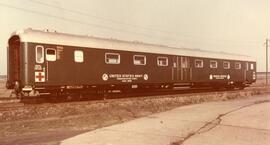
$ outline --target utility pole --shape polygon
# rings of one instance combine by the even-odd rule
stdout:
[[[269,40],[267,38],[266,40],[266,85],[268,85],[268,44]]]

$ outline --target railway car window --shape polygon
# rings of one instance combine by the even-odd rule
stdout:
[[[195,62],[195,67],[198,68],[203,68],[203,60],[196,59]]]
[[[84,62],[84,55],[83,51],[79,50],[75,50],[74,53],[74,61],[80,63]]]
[[[146,65],[146,56],[142,55],[134,55],[133,58],[134,65]]]
[[[250,70],[253,70],[254,68],[254,64],[252,62],[250,65]]]
[[[110,64],[120,64],[120,55],[117,53],[105,53],[105,63]]]
[[[226,61],[224,61],[223,64],[223,68],[225,69],[229,69],[230,67],[230,62]]]
[[[44,61],[44,47],[39,45],[37,46],[36,47],[36,62],[39,63],[43,63]]]
[[[217,68],[218,65],[217,61],[210,60],[210,68]]]
[[[47,48],[46,51],[46,60],[49,61],[56,61],[56,50],[51,48]]]
[[[241,63],[240,62],[236,62],[235,65],[235,69],[241,69]]]
[[[166,57],[157,57],[157,65],[160,66],[168,66],[168,58]]]

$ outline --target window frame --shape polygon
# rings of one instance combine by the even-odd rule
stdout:
[[[133,64],[136,65],[146,65],[146,60],[147,60],[145,55],[133,55]],[[139,64],[135,63],[135,58],[138,57],[143,57],[144,59],[144,63],[142,64],[137,63]]]
[[[166,57],[158,56],[157,59],[157,66],[164,66],[168,66],[168,57]],[[164,63],[158,63],[160,62],[159,59],[165,59],[166,60],[166,64],[164,65],[162,64]]]
[[[204,66],[204,64],[203,59],[195,59],[194,64],[196,69],[197,68],[203,68]],[[201,62],[201,65],[199,66],[196,65],[196,62],[199,62],[197,61]]]
[[[218,61],[214,60],[210,60],[209,65],[210,68],[215,68],[214,69],[218,68]],[[213,62],[215,63],[215,67],[214,67],[210,64]]]
[[[83,50],[74,50],[74,54],[73,52],[74,58],[74,62],[79,63],[83,63],[84,61],[84,54]],[[82,54],[82,60],[75,59],[79,57],[75,57],[78,55],[77,52],[81,52]],[[80,59],[81,59],[81,58],[80,57]]]
[[[121,60],[121,57],[119,53],[105,53],[105,63],[108,64],[120,64]],[[108,59],[109,61],[109,58],[106,57],[109,55],[113,55],[118,56],[117,61],[115,62],[110,62],[106,60]]]
[[[230,69],[230,62],[228,61],[223,61],[223,68],[226,69]],[[225,67],[225,63],[228,63],[228,67]]]
[[[254,63],[250,63],[250,70],[254,70]]]
[[[35,57],[36,63],[39,63],[40,64],[44,63],[45,59],[44,48],[42,45],[36,45],[35,50]],[[40,48],[41,48],[41,53],[42,51],[41,58],[42,58],[40,62],[38,59],[38,57],[37,52],[38,54],[37,49]]]
[[[52,61],[50,62],[56,61],[56,55],[57,57],[56,50],[53,48],[46,48],[46,52],[44,53],[46,53],[46,57],[45,57],[47,61]],[[47,52],[48,50],[52,50],[56,53],[54,53],[54,58],[52,59],[48,59],[48,53]],[[49,55],[51,55],[50,53]]]
[[[242,67],[242,66],[241,62],[235,62],[235,69],[236,69],[240,70]],[[239,67],[236,66],[239,65]]]

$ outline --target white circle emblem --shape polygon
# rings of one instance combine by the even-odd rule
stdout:
[[[149,78],[147,74],[144,74],[144,80],[148,80],[148,78]]]
[[[107,81],[109,77],[108,76],[107,74],[103,74],[102,77],[103,80],[106,81]]]

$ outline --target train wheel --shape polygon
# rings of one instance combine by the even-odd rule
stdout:
[[[219,85],[212,85],[213,90],[218,91],[222,89],[223,88]]]
[[[22,99],[24,95],[21,90],[20,83],[17,81],[15,81],[13,93],[14,93],[17,99]]]
[[[12,89],[12,85],[8,80],[6,83],[6,88],[8,89]]]
[[[235,86],[231,85],[229,85],[225,87],[227,91],[228,90],[234,90],[235,88]]]
[[[244,90],[245,87],[241,86],[240,88],[239,86],[239,90]]]
[[[20,100],[21,100],[25,97],[24,93],[20,92],[18,93],[16,93],[16,98]]]
[[[242,90],[246,87],[245,84],[241,83],[238,83],[237,86],[238,89],[241,90]]]
[[[238,86],[239,90],[242,90],[246,87],[244,85],[240,85]]]

